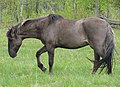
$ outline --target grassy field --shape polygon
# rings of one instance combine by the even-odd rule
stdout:
[[[113,74],[112,75],[108,75],[105,73],[105,69],[101,74],[94,74],[96,75],[91,74],[93,64],[86,59],[87,56],[92,59],[93,59],[93,53],[92,49],[89,48],[91,47],[86,47],[79,49],[75,50],[61,49],[56,49],[55,54],[55,60],[53,72],[54,73],[50,74],[48,72],[48,62],[47,53],[43,54],[41,57],[41,59],[44,64],[47,68],[47,72],[45,73],[41,72],[39,68],[37,67],[36,58],[35,56],[36,52],[42,45],[40,42],[40,41],[33,39],[28,39],[24,40],[22,46],[19,51],[17,57],[13,59],[9,57],[7,50],[7,40],[6,35],[7,29],[5,28],[0,28],[0,87],[120,87],[120,56],[117,55],[115,55],[115,61],[114,65]],[[120,55],[120,31],[119,29],[115,29],[114,32],[115,32],[116,44],[116,50],[117,50],[119,55]]]

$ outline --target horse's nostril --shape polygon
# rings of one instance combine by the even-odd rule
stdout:
[[[14,58],[18,55],[14,54],[16,55],[10,55],[10,57]]]
[[[9,53],[10,57],[15,58],[17,56],[16,52],[11,50]]]

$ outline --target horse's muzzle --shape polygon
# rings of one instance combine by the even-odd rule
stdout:
[[[11,50],[9,53],[10,57],[14,58],[18,55],[17,54],[16,52]]]

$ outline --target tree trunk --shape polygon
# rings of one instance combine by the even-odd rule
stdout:
[[[62,8],[61,6],[62,10],[61,8],[62,12],[65,8],[65,3],[66,5],[65,0],[61,0],[62,4]]]
[[[74,18],[76,18],[78,9],[77,6],[78,8],[76,1],[77,0],[73,0],[72,3],[73,3],[72,6],[72,10],[74,11],[72,11],[74,15]]]
[[[14,0],[14,17],[17,22],[19,22],[18,12],[17,7],[16,1]]]
[[[20,11],[19,22],[22,22],[23,20],[23,14],[22,16],[23,12],[23,0],[20,0],[19,4],[20,6]]]
[[[95,1],[95,9],[94,7],[95,16],[99,16],[99,0],[95,0],[94,3]]]
[[[0,3],[0,23],[2,23],[2,5],[1,7],[2,3]]]
[[[39,0],[36,0],[36,7],[35,11],[36,9],[36,14],[40,13],[39,12]]]
[[[29,14],[28,9],[29,11],[28,2],[29,4],[28,0],[26,0],[26,19],[29,18]]]

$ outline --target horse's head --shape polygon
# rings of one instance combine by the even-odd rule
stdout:
[[[17,53],[22,43],[22,40],[20,36],[18,35],[17,34],[17,29],[15,27],[11,27],[13,28],[9,29],[8,33],[7,31],[8,44],[8,49],[9,55],[13,58],[17,56]]]
[[[33,19],[29,19],[20,23],[19,24],[15,26],[8,30],[10,31],[7,32],[8,42],[8,49],[9,55],[13,58],[17,56],[17,53],[22,43],[22,40],[26,38],[40,38],[40,35],[41,31],[49,25],[53,23],[57,20],[59,19],[63,19],[63,17],[59,15],[55,14],[51,14],[49,15],[44,17]],[[39,35],[36,34],[40,33],[39,34]]]

